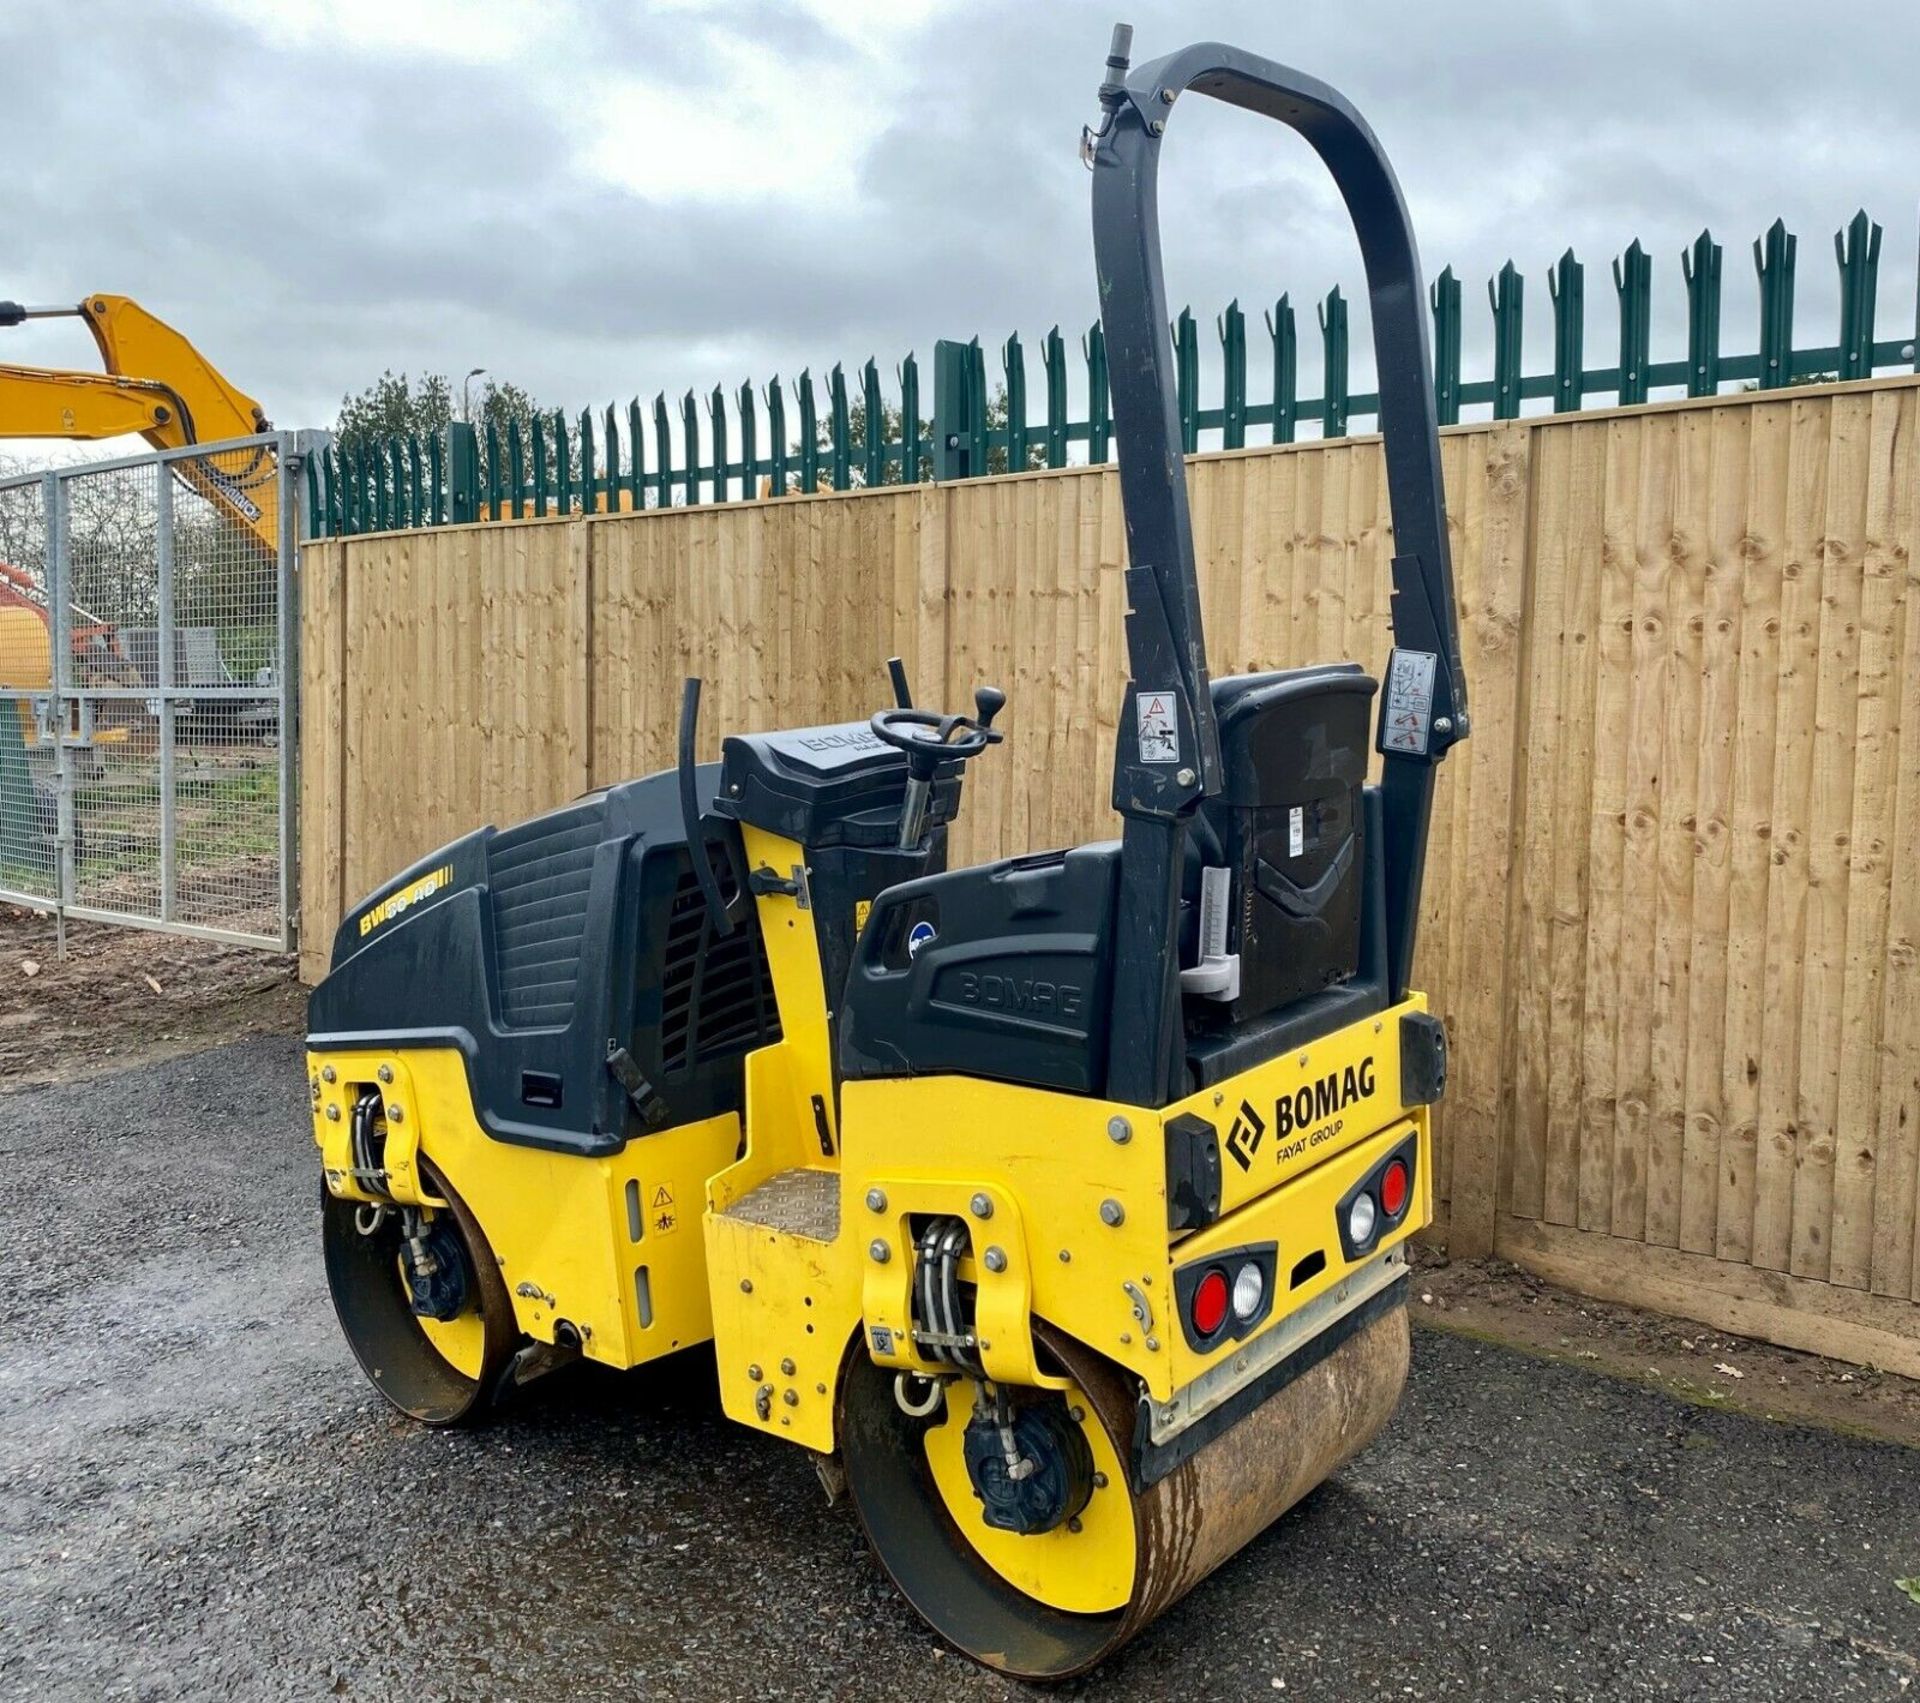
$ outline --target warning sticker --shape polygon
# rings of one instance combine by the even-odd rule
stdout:
[[[665,1233],[675,1229],[677,1222],[674,1198],[671,1189],[663,1183],[654,1190],[649,1203],[650,1228],[657,1233]]]
[[[1304,807],[1296,805],[1291,808],[1289,814],[1289,858],[1298,858],[1304,854]]]
[[[1139,760],[1144,763],[1178,763],[1180,759],[1179,729],[1174,694],[1170,691],[1141,690],[1136,699]]]
[[[1437,660],[1436,654],[1396,649],[1392,654],[1388,670],[1382,750],[1425,755],[1429,748],[1433,692]]]

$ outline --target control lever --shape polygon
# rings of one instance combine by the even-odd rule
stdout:
[[[888,658],[887,666],[897,707],[901,709],[913,709],[913,705],[907,676],[903,661],[899,656]]]
[[[699,677],[687,677],[684,683],[677,752],[678,797],[685,841],[714,933],[723,938],[731,935],[735,924],[725,905],[712,866],[697,803],[695,753],[698,716],[702,682]]]
[[[995,716],[1003,709],[1007,701],[1007,695],[1004,690],[991,686],[977,687],[974,694],[976,709],[975,721],[983,729],[989,729]]]

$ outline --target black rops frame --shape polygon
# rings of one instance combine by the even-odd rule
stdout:
[[[1340,94],[1314,78],[1222,44],[1201,42],[1128,72],[1131,29],[1117,27],[1100,97],[1104,118],[1088,139],[1095,251],[1129,559],[1127,635],[1130,670],[1115,761],[1113,803],[1124,822],[1108,1095],[1122,1102],[1158,1106],[1179,1095],[1182,1027],[1176,953],[1182,851],[1188,821],[1202,799],[1221,790],[1222,767],[1202,630],[1158,225],[1157,172],[1165,124],[1178,97],[1189,89],[1290,125],[1310,143],[1330,170],[1353,220],[1366,270],[1378,372],[1379,409],[1395,543],[1391,613],[1395,650],[1433,656],[1430,723],[1424,752],[1388,749],[1389,693],[1382,694],[1380,723],[1389,994],[1396,1001],[1408,990],[1436,764],[1469,730],[1448,544],[1421,272],[1411,226],[1395,175],[1368,125]],[[1142,692],[1169,693],[1177,721],[1177,755],[1158,737],[1149,756],[1137,716]]]

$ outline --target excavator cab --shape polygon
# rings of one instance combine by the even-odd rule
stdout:
[[[1053,1680],[1093,1667],[1368,1442],[1392,1414],[1407,1372],[1406,1240],[1432,1217],[1431,1107],[1445,1089],[1446,1037],[1409,981],[1435,767],[1467,729],[1416,254],[1399,190],[1371,132],[1338,94],[1306,76],[1212,43],[1131,70],[1126,30],[1117,31],[1086,148],[1128,548],[1128,661],[1111,788],[1119,838],[951,870],[945,848],[971,763],[991,757],[1002,693],[982,687],[970,714],[919,709],[896,662],[891,705],[850,724],[727,737],[716,765],[694,762],[699,683],[687,685],[676,769],[603,790],[513,829],[479,831],[420,861],[349,914],[310,1009],[309,1064],[328,1277],[347,1339],[384,1396],[426,1424],[471,1422],[555,1365],[582,1359],[625,1368],[710,1340],[727,1415],[810,1451],[830,1489],[845,1488],[884,1566],[919,1612],[960,1650],[1010,1675]],[[1317,148],[1352,211],[1369,271],[1394,542],[1393,651],[1380,682],[1346,660],[1213,680],[1206,669],[1156,225],[1155,175],[1168,113],[1196,92],[1287,122]]]

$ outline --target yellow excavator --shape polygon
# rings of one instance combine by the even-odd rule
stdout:
[[[157,450],[255,437],[271,428],[261,405],[224,376],[184,335],[125,295],[91,294],[74,306],[31,306],[0,300],[0,329],[44,319],[79,318],[92,334],[106,371],[93,372],[0,363],[0,439],[62,439],[94,441],[138,434]],[[272,494],[277,471],[273,446],[263,445],[174,460],[171,470],[270,555],[277,554],[279,518]],[[44,693],[53,680],[51,624],[45,589],[30,573],[0,563],[0,687]],[[140,679],[111,625],[77,608],[71,636],[76,666],[89,679],[127,685]],[[38,743],[31,705],[21,699],[16,712],[25,746]],[[92,734],[93,743],[125,741],[125,728],[106,728]]]
[[[43,319],[80,318],[92,334],[106,371],[100,373],[0,363],[0,438],[98,440],[136,434],[161,450],[254,436],[270,429],[261,405],[226,378],[183,334],[124,295],[93,294],[74,306],[32,306],[0,301],[0,328]],[[174,463],[180,478],[231,516],[269,552],[277,552],[279,522],[271,496],[276,470],[273,449],[264,447]]]
[[[124,295],[92,294],[74,306],[31,306],[0,300],[0,328],[46,319],[81,318],[102,355],[103,373],[0,363],[0,438],[95,441],[137,434],[161,451],[230,441],[265,433],[270,425],[259,403],[228,380],[184,335]],[[42,742],[32,702],[23,696],[0,708],[0,870],[44,860],[52,840],[52,797],[33,775],[27,753]],[[278,463],[271,444],[174,459],[170,470],[271,556],[278,551],[279,514],[273,495]],[[53,682],[53,622],[45,586],[32,574],[0,563],[0,688],[43,694]],[[113,625],[75,608],[71,635],[77,672],[91,680],[130,685],[139,679]],[[75,750],[126,741],[126,727],[76,730]]]

